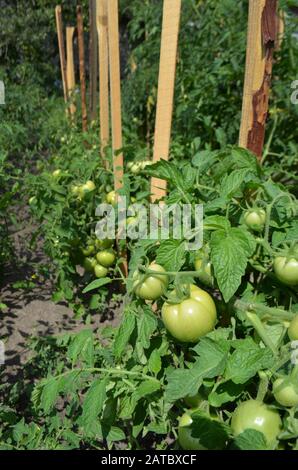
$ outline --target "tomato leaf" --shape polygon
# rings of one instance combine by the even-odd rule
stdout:
[[[245,274],[248,260],[255,250],[256,243],[252,235],[247,230],[238,228],[232,228],[225,230],[219,230],[213,233],[211,237],[210,248],[211,246],[211,258],[215,274],[220,290],[223,295],[225,301],[228,302],[237,290],[240,285],[242,276]]]
[[[113,350],[116,358],[120,358],[123,352],[126,345],[127,345],[131,335],[135,327],[136,319],[135,315],[133,312],[127,311],[129,312],[125,313],[124,319],[117,332],[115,339]]]
[[[101,378],[94,380],[85,396],[83,404],[83,410],[81,419],[83,427],[89,427],[92,421],[96,420],[102,410],[104,402],[106,398],[106,389],[108,382],[108,378]]]
[[[99,288],[112,282],[113,281],[109,278],[100,278],[102,279],[97,279],[93,281],[84,288],[83,293],[84,294],[96,289],[100,289]]]
[[[189,395],[195,395],[204,378],[212,378],[223,373],[227,359],[227,357],[229,346],[229,342],[225,341],[216,342],[208,338],[203,338],[193,350],[197,352],[200,356],[191,368],[187,369],[170,369],[167,374],[166,398],[171,402]]]
[[[162,240],[159,248],[157,252],[156,262],[164,267],[168,271],[179,271],[183,265],[185,261],[186,253],[185,243],[178,240]]]
[[[138,343],[139,341],[144,349],[149,348],[150,344],[150,338],[152,334],[157,328],[157,318],[152,313],[151,308],[143,307],[141,313],[137,320],[138,336]]]
[[[256,430],[251,429],[247,429],[237,436],[234,441],[231,447],[240,450],[264,450],[268,449],[265,437],[262,433]]]
[[[191,415],[193,421],[191,428],[191,433],[192,437],[200,439],[200,444],[207,449],[218,450],[223,449],[228,439],[231,432],[229,426],[212,419],[203,412],[198,410]]]

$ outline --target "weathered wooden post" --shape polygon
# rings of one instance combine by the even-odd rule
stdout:
[[[270,91],[274,48],[276,44],[278,28],[277,6],[278,0],[249,0],[249,12],[247,46],[245,76],[239,145],[250,150],[261,160],[264,143],[266,123],[268,112],[269,95]]]

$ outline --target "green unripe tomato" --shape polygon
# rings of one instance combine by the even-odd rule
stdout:
[[[102,250],[108,249],[112,247],[114,243],[114,240],[108,239],[101,240],[97,239],[95,241],[96,248],[99,249],[104,249]]]
[[[108,269],[105,267],[101,265],[97,264],[94,269],[95,276],[98,278],[102,278],[106,277],[108,273]]]
[[[279,414],[276,410],[272,409],[260,401],[251,399],[240,404],[235,410],[232,416],[231,425],[232,430],[235,436],[239,435],[247,429],[253,429],[262,432],[267,442],[270,447],[275,444],[277,437],[281,430],[282,422]]]
[[[204,399],[202,395],[198,392],[198,393],[192,396],[186,396],[184,399],[185,404],[190,408],[198,408]]]
[[[83,266],[87,273],[88,272],[93,272],[96,265],[97,265],[97,261],[94,258],[86,257],[84,260]]]
[[[113,250],[105,250],[100,252],[96,255],[96,258],[99,263],[100,264],[105,267],[110,267],[115,264],[116,258],[115,254]]]
[[[36,204],[37,200],[36,196],[32,196],[34,197],[30,197],[29,201],[29,205],[32,206]]]
[[[251,209],[253,210],[248,210],[244,215],[244,221],[248,228],[249,228],[254,231],[258,232],[262,230],[264,228],[266,220],[266,214],[265,210],[261,209]]]
[[[85,257],[87,257],[95,253],[95,246],[92,244],[88,244],[86,248],[82,248],[82,252]]]
[[[214,329],[217,319],[216,306],[211,296],[205,291],[194,285],[190,285],[190,297],[177,304],[172,304],[164,303],[162,310],[162,319],[166,328],[171,334],[173,337],[182,342],[196,343],[201,338]]]
[[[197,258],[194,263],[195,269],[198,273],[197,277],[201,282],[207,286],[212,287],[214,282],[213,279],[211,266],[212,266],[210,261],[201,259],[202,258]]]
[[[57,179],[58,178],[61,176],[61,171],[62,170],[58,169],[54,171],[53,170],[52,176]]]
[[[96,188],[95,184],[90,180],[89,180],[79,188],[79,192],[81,196],[82,197],[83,197],[88,194],[94,191]]]
[[[298,262],[296,258],[291,258],[289,259],[285,256],[279,256],[275,258],[273,265],[274,269],[275,275],[283,284],[291,286],[298,286]]]
[[[296,315],[291,321],[287,331],[288,333],[289,339],[292,341],[297,341],[298,339],[298,315]]]
[[[76,185],[71,187],[71,192],[73,195],[74,196],[79,196],[80,192],[80,187]]]
[[[188,413],[184,413],[179,420],[178,434],[178,438],[180,446],[185,450],[208,450],[201,443],[199,437],[192,437],[192,429],[191,424],[192,426],[193,421],[191,417]]]
[[[108,204],[110,204],[114,207],[116,205],[117,201],[117,195],[115,191],[110,191],[106,196],[106,200]]]
[[[273,384],[273,394],[277,402],[281,405],[287,407],[293,407],[298,405],[298,393],[295,389],[294,384],[290,383],[286,383],[284,379],[282,378],[278,378]]]
[[[137,271],[133,274],[134,282],[135,294],[139,297],[145,300],[155,300],[162,296],[166,291],[168,284],[168,276],[166,275],[153,274],[148,276],[141,284],[140,281],[140,275]],[[155,263],[151,263],[148,268],[157,272],[164,273],[165,269],[160,265]]]

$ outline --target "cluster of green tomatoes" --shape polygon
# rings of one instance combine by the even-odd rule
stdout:
[[[113,248],[114,241],[108,239],[104,240],[100,240],[96,239],[94,240],[90,239],[86,247],[82,248],[82,253],[84,256],[83,266],[86,272],[94,274],[96,278],[103,278],[107,276],[110,268],[114,267],[116,260],[116,254]]]

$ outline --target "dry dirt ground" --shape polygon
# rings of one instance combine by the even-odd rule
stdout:
[[[0,300],[8,307],[5,311],[0,313],[0,338],[5,344],[5,360],[4,373],[1,381],[14,383],[21,376],[22,366],[30,356],[30,352],[27,342],[30,337],[56,335],[64,332],[77,331],[85,327],[83,319],[75,319],[72,311],[63,303],[56,304],[51,299],[53,288],[52,282],[39,277],[31,279],[38,268],[48,262],[42,248],[42,242],[38,243],[37,249],[30,250],[29,243],[33,229],[29,226],[14,234],[15,262],[6,268],[0,284]],[[104,314],[92,313],[92,328],[96,329],[106,325],[118,325],[121,314],[121,305],[114,304],[113,306],[109,306]],[[26,288],[20,285],[34,280],[34,284]]]

